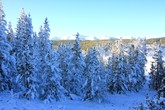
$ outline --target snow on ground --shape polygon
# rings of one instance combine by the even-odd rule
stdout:
[[[0,110],[132,110],[134,106],[135,107],[139,105],[137,104],[144,103],[145,103],[146,96],[147,92],[149,96],[152,97],[155,93],[155,91],[153,91],[149,90],[147,85],[145,85],[145,87],[139,92],[132,92],[125,95],[123,94],[121,95],[117,94],[113,95],[109,94],[105,97],[108,99],[101,103],[95,102],[86,101],[82,101],[78,99],[72,100],[58,101],[54,101],[50,103],[45,103],[41,101],[37,100],[33,100],[19,99],[14,96],[13,96],[8,92],[6,92],[0,93]]]
[[[144,86],[144,88],[138,92],[132,92],[125,94],[108,94],[106,95],[106,99],[105,101],[101,103],[95,102],[85,101],[81,101],[80,98],[73,96],[73,100],[66,99],[65,101],[54,101],[50,103],[44,103],[43,101],[37,100],[29,100],[31,101],[24,99],[18,99],[16,95],[13,95],[9,92],[0,92],[0,110],[133,110],[133,107],[137,107],[140,103],[145,103],[146,95],[147,93],[149,97],[155,96],[156,92],[149,89],[147,83]],[[150,65],[153,60],[151,56],[153,55],[149,54],[148,53],[147,59],[148,61],[146,65],[146,75],[148,75],[148,73],[150,70]]]

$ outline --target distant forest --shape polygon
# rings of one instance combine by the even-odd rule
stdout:
[[[114,43],[119,39],[113,40],[114,39],[110,40],[82,40],[80,41],[82,46],[82,49],[86,51],[87,50],[91,48],[92,47],[94,47],[100,45],[104,45],[108,43]],[[146,43],[149,45],[153,44],[157,42],[161,43],[162,46],[165,46],[165,37],[160,37],[162,38],[151,38],[146,40]],[[57,49],[59,42],[61,42],[67,44],[69,42],[74,43],[74,40],[54,40],[55,49],[56,47]],[[127,45],[128,44],[130,44],[134,41],[136,40],[134,39],[135,40],[131,39],[123,39],[123,43]]]

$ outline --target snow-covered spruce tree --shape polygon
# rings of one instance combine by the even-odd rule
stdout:
[[[153,89],[158,90],[160,89],[162,83],[163,77],[164,75],[165,77],[164,67],[164,63],[163,65],[164,61],[162,59],[162,54],[161,45],[160,44],[156,46],[155,53],[153,57],[154,61],[151,66],[151,70],[150,75],[151,78],[150,85]]]
[[[136,66],[135,58],[136,60],[135,55],[135,47],[132,43],[130,46],[129,44],[128,56],[128,60],[129,64],[128,67],[129,77],[129,81],[128,86],[129,84],[129,89],[130,91],[135,90],[136,90],[135,86],[137,83],[137,77],[138,75],[136,71],[136,67],[135,64]]]
[[[10,53],[10,54],[14,55],[15,58],[14,44],[16,43],[14,43],[15,41],[15,37],[12,27],[11,22],[9,22],[8,25],[7,35],[7,39],[11,46],[13,47]]]
[[[12,49],[11,45],[10,44],[7,40],[7,35],[6,31],[7,33],[6,24],[7,24],[5,18],[5,14],[2,8],[2,4],[0,1],[0,91],[3,91],[7,89],[12,89],[12,78],[15,68],[15,61],[14,56],[10,54],[10,53]]]
[[[111,87],[108,86],[111,86],[112,74],[114,71],[114,69],[113,71],[115,64],[114,66],[115,62],[115,55],[113,52],[111,57],[109,57],[108,62],[106,69],[106,86],[108,91],[111,91]]]
[[[74,94],[82,96],[80,95],[82,95],[82,91],[81,89],[82,87],[83,77],[82,77],[84,72],[85,64],[84,57],[82,53],[80,42],[79,37],[79,33],[77,33],[75,42],[72,49],[73,56],[72,59],[71,58],[73,64],[71,68],[71,72],[72,72],[74,77],[73,77],[71,81],[72,82],[71,86],[72,84],[71,92]]]
[[[47,66],[47,72],[45,76],[45,78],[44,91],[43,98],[49,101],[51,101],[52,99],[61,100],[59,99],[64,98],[65,89],[64,89],[62,85],[61,87],[60,79],[61,81],[61,77],[59,73],[60,73],[60,69],[58,67],[57,56],[54,50],[55,49],[51,49],[49,53],[50,54],[46,54],[49,56],[46,56],[47,60],[46,59],[47,63],[46,62]]]
[[[133,44],[129,45],[128,56],[128,62],[129,66],[128,64],[129,69],[128,67],[129,75],[129,90],[133,90],[138,91],[143,87],[143,84],[145,80],[144,71],[145,73],[144,67],[146,62],[145,51],[146,53],[145,47],[141,42],[137,42],[136,44],[136,48]]]
[[[12,27],[11,23],[10,21],[8,25],[7,36],[7,40],[10,44],[12,48],[12,51],[11,49],[10,53],[12,57],[12,59],[14,63],[12,64],[13,66],[11,68],[12,71],[10,72],[13,73],[9,75],[11,75],[12,85],[12,89],[15,90],[16,86],[15,77],[16,79],[16,72],[17,74],[16,69],[16,60],[14,47],[15,41],[15,37]]]
[[[155,74],[156,67],[153,65],[155,65],[153,61],[151,64],[150,73],[149,72],[150,76],[149,88],[153,88],[153,85],[156,85],[154,84],[156,79]]]
[[[57,54],[52,46],[52,42],[49,40],[50,32],[49,26],[47,18],[45,20],[43,30],[41,26],[39,34],[40,55],[40,69],[41,81],[39,87],[40,87],[39,91],[40,99],[47,101],[50,101],[54,99],[58,100],[62,98],[64,94],[64,89],[61,85],[60,83],[61,77],[59,73],[60,73],[59,64],[57,60]]]
[[[140,40],[139,38],[139,43],[136,44],[135,56],[136,68],[136,72],[138,73],[139,77],[137,77],[137,86],[136,87],[137,91],[141,88],[142,88],[145,82],[145,74],[144,76],[145,70],[145,64],[147,60],[146,59],[146,41],[144,40]]]
[[[33,51],[33,55],[34,59],[33,61],[35,62],[35,68],[37,68],[37,70],[35,74],[36,81],[37,85],[37,99],[39,96],[39,90],[38,92],[39,89],[39,85],[41,81],[41,77],[40,64],[41,63],[40,60],[40,51],[39,38],[36,33],[35,31],[33,34],[33,49],[32,47]]]
[[[26,15],[24,12],[24,10],[22,10],[21,15],[18,22],[16,32],[15,46],[16,58],[16,66],[18,75],[17,76],[16,81],[20,90],[20,97],[24,97],[28,99],[33,99],[37,97],[37,90],[38,86],[36,78],[37,72],[36,64],[34,58],[35,60],[34,51],[34,44],[33,33],[32,20],[30,17],[30,15]]]
[[[74,81],[73,83],[72,80],[74,77],[74,75],[71,71],[71,70],[73,66],[72,58],[73,56],[72,50],[72,46],[69,42],[67,45],[60,43],[58,46],[58,52],[57,50],[59,57],[58,55],[59,59],[58,57],[59,64],[59,68],[61,69],[60,73],[62,78],[61,81],[62,86],[66,89],[68,93],[66,94],[68,95],[72,94],[73,86],[71,85],[74,85]]]
[[[115,58],[113,60],[112,64],[109,65],[112,65],[112,70],[113,70],[111,74],[111,76],[108,82],[107,81],[108,85],[108,88],[109,92],[114,93],[126,93],[126,92],[128,89],[128,78],[127,67],[126,69],[127,65],[127,62],[124,54],[124,50],[122,41],[121,39],[118,43],[118,52],[119,54],[115,56]]]
[[[106,71],[105,64],[106,64],[105,60],[104,56],[105,58],[105,53],[104,46],[99,46],[95,47],[95,48],[98,53],[98,59],[100,64],[100,68],[102,72],[102,79],[105,83],[106,81]]]
[[[86,64],[85,73],[85,78],[86,80],[83,86],[83,100],[96,100],[100,102],[102,101],[104,97],[103,97],[105,90],[105,84],[102,78],[103,73],[102,73],[99,60],[98,59],[98,53],[95,48],[89,50],[85,60]]]

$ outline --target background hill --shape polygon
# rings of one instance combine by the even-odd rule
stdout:
[[[119,40],[117,39],[111,39],[109,40],[81,40],[81,43],[82,49],[86,51],[87,50],[92,47],[94,47],[100,45],[104,45],[108,43],[115,43],[115,41]],[[154,42],[159,42],[160,41],[163,47],[164,45],[165,47],[165,37],[161,37],[163,38],[153,38],[147,39],[147,44],[150,45],[156,43]],[[61,43],[67,44],[68,42],[73,43],[74,43],[74,40],[53,40],[55,47],[56,49],[58,47],[58,43],[63,42]],[[129,39],[123,39],[124,44],[128,44],[133,42],[133,40]]]

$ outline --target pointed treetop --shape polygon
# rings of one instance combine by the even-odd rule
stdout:
[[[25,13],[24,8],[22,8],[21,13],[21,15],[19,16],[24,17],[25,15]]]
[[[48,20],[49,19],[45,18],[43,29],[43,36],[47,39],[49,39],[50,35],[50,30]],[[40,31],[41,31],[41,30],[40,29]]]
[[[43,24],[48,24],[48,18],[46,17],[45,19],[45,23]]]
[[[44,29],[45,31],[50,32],[49,24],[48,19],[46,16],[44,24]]]
[[[76,36],[75,34],[76,38],[76,42],[79,43],[80,41],[79,37],[79,33],[77,32]]]
[[[79,37],[79,33],[77,31],[76,37]]]

